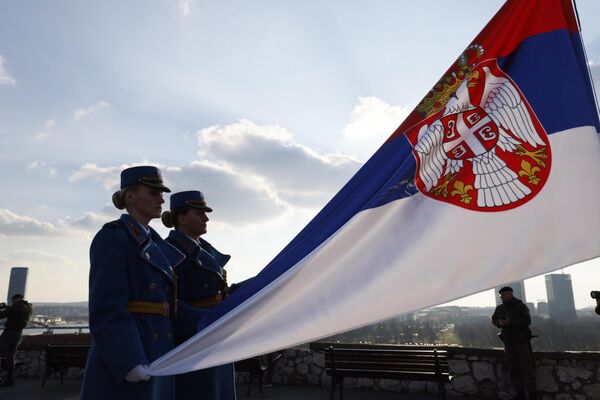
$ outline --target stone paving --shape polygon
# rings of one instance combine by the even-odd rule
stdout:
[[[18,379],[16,387],[0,388],[0,399],[5,400],[78,400],[80,387],[81,379],[65,379],[63,386],[56,378],[48,380],[45,387],[41,387],[41,379]],[[322,387],[283,385],[264,386],[263,394],[259,396],[257,388],[253,387],[251,397],[246,397],[247,386],[241,383],[237,388],[239,400],[249,399],[288,400],[329,400],[329,388]],[[355,389],[344,389],[344,400],[431,400],[438,399],[438,396],[430,395],[413,395],[390,392]],[[340,394],[336,393],[335,400],[339,399]]]

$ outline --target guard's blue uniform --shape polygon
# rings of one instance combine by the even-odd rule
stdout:
[[[200,239],[200,245],[192,239],[176,230],[172,230],[166,240],[183,252],[186,256],[186,260],[175,268],[178,286],[178,312],[175,322],[175,331],[178,344],[197,334],[196,324],[206,312],[207,308],[192,305],[207,299],[214,299],[225,295],[227,288],[225,272],[223,268],[230,258],[213,248],[207,241]],[[233,363],[214,367],[176,376],[176,400],[236,400]]]
[[[151,228],[147,231],[130,216],[124,213],[120,219],[104,225],[93,240],[90,250],[89,305],[89,323],[93,341],[85,372],[81,395],[81,400],[172,400],[174,395],[173,377],[153,377],[148,381],[130,383],[125,381],[125,375],[139,364],[148,364],[174,347],[174,336],[170,317],[175,295],[175,277],[172,268],[184,260],[183,254],[164,240]],[[147,314],[129,310],[133,301],[140,303],[165,303],[165,315]]]

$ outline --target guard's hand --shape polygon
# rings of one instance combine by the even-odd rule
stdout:
[[[148,364],[140,365],[135,367],[130,371],[129,371],[125,377],[126,382],[132,382],[147,381],[152,377],[148,373]]]

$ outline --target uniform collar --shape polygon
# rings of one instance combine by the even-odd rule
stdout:
[[[122,214],[119,220],[125,227],[127,231],[139,246],[151,237],[152,229],[143,227],[141,224],[128,214]]]
[[[177,244],[186,254],[191,255],[200,245],[200,243],[194,240],[188,236],[176,230],[171,230],[168,237],[170,240],[176,242]]]

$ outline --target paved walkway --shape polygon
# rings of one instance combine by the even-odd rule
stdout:
[[[13,400],[78,400],[81,381],[80,379],[65,379],[63,386],[57,379],[49,379],[45,387],[41,387],[41,379],[18,379],[16,387],[0,388],[0,399]],[[297,386],[265,386],[263,395],[259,395],[257,388],[253,387],[252,397],[246,397],[247,385],[238,385],[238,400],[262,399],[277,400],[329,400],[329,388],[321,387]],[[344,400],[436,400],[438,396],[422,395],[410,395],[390,392],[344,389]],[[336,400],[340,397],[336,394]]]

